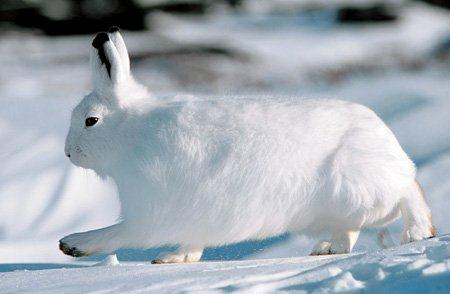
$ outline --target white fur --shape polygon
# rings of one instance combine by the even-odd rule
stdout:
[[[145,248],[167,244],[179,244],[184,250],[166,258],[166,262],[198,261],[203,247],[228,244],[245,240],[266,238],[287,232],[310,234],[330,233],[334,237],[328,242],[322,242],[313,254],[343,253],[351,251],[361,228],[385,225],[399,216],[401,210],[406,219],[404,241],[412,241],[432,236],[429,210],[415,182],[415,166],[402,149],[393,134],[374,112],[361,105],[337,100],[313,100],[262,98],[257,100],[244,98],[196,99],[189,97],[166,100],[152,98],[143,87],[135,82],[129,73],[128,58],[124,61],[125,46],[121,37],[115,36],[104,45],[112,66],[112,74],[109,78],[95,51],[91,54],[94,89],[73,111],[70,130],[66,142],[66,152],[73,164],[96,171],[99,175],[112,178],[117,185],[121,202],[122,222],[107,228],[68,236],[61,240],[62,248],[75,248],[83,255],[112,251],[122,247],[136,247]],[[88,128],[84,124],[85,119],[91,116],[99,117],[98,124]],[[192,259],[185,248],[192,248]]]

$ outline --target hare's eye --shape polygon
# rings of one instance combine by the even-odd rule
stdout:
[[[85,122],[86,127],[90,127],[94,125],[98,122],[98,118],[96,117],[90,117],[86,119]]]

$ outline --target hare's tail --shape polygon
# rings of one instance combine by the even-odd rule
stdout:
[[[416,180],[413,185],[407,190],[407,192],[400,202],[400,207],[404,223],[404,228],[402,236],[402,243],[405,243],[430,238],[436,236],[436,230],[432,222],[431,212],[426,202],[425,195],[423,190],[419,183]]]

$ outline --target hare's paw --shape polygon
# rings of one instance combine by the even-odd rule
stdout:
[[[87,255],[85,252],[81,251],[75,247],[72,247],[69,245],[60,240],[59,243],[59,249],[65,254],[70,256],[77,257],[85,256]]]
[[[87,256],[92,254],[91,250],[87,244],[88,243],[83,233],[76,233],[65,237],[59,241],[59,248],[64,254],[69,255],[75,257]]]
[[[436,236],[436,230],[433,225],[432,227],[425,226],[419,227],[421,226],[413,225],[403,231],[402,236],[402,242],[403,244],[420,240],[432,238]]]
[[[313,249],[310,255],[318,255],[339,254],[350,253],[352,250],[356,242],[359,235],[359,231],[345,231],[341,232],[334,232],[331,241],[321,241],[316,244]]]
[[[320,255],[327,255],[332,254],[331,251],[331,242],[327,241],[319,241],[314,247],[311,253],[310,254],[311,256]]]
[[[151,263],[153,264],[157,264],[176,263],[184,263],[185,261],[186,254],[178,253],[165,253],[157,257],[154,261],[153,259]]]
[[[185,250],[183,248],[173,253],[166,253],[162,254],[157,258],[150,263],[154,264],[158,264],[177,263],[188,263],[195,262],[199,261],[202,255],[203,250],[199,249]]]
[[[334,241],[321,241],[316,244],[310,254],[311,256],[320,255],[342,254],[348,253],[350,252],[348,248],[342,244],[333,242]]]

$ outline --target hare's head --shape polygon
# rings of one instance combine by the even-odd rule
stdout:
[[[74,165],[99,171],[112,160],[120,145],[118,141],[119,137],[117,132],[126,119],[128,110],[133,101],[137,101],[148,96],[145,88],[134,81],[130,74],[130,62],[125,44],[117,27],[112,27],[108,33],[103,32],[97,34],[92,43],[90,61],[92,73],[93,91],[82,99],[72,112],[70,129],[66,139],[65,153]]]

